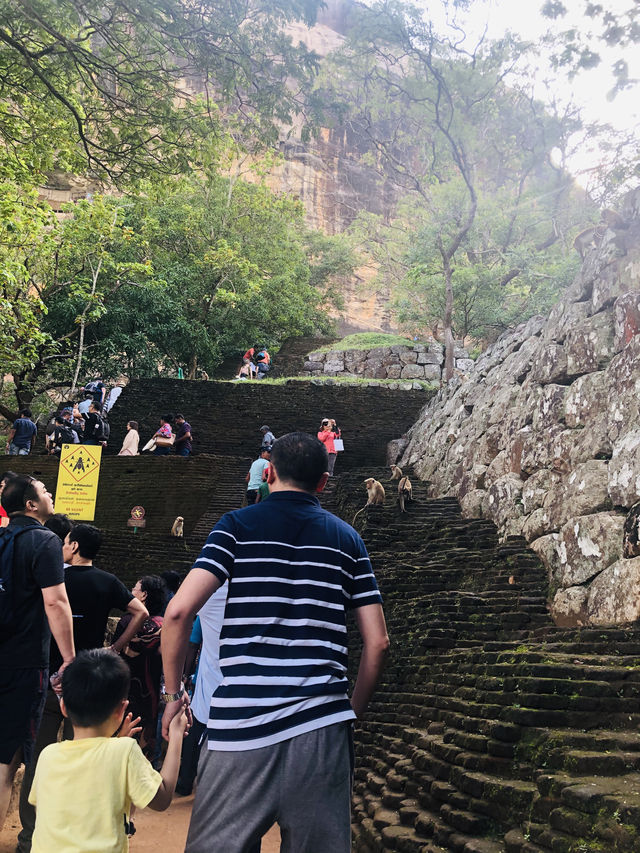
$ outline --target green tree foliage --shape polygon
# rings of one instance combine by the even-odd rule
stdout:
[[[147,187],[147,194],[123,199],[97,197],[69,207],[70,217],[59,224],[50,220],[21,239],[12,256],[20,283],[8,295],[16,320],[0,323],[0,352],[14,353],[11,363],[18,408],[48,388],[72,388],[88,374],[144,376],[186,368],[190,377],[214,370],[224,357],[240,352],[255,342],[275,347],[284,337],[329,330],[326,308],[333,302],[335,277],[351,272],[354,262],[346,241],[309,232],[304,225],[301,205],[288,197],[273,195],[263,183],[217,176],[174,180]],[[0,412],[9,418],[15,410],[5,404]]]
[[[150,170],[177,175],[202,162],[200,140],[223,139],[230,133],[239,141],[272,142],[277,136],[275,121],[288,123],[301,106],[299,91],[315,70],[315,57],[300,45],[294,46],[282,28],[291,20],[313,21],[319,0],[279,0],[239,3],[234,0],[133,0],[124,4],[121,0],[0,0],[0,142],[3,148],[2,172],[22,182],[36,181],[54,168],[115,183],[144,177]]]

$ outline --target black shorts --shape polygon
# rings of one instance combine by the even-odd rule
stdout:
[[[3,723],[0,727],[0,764],[10,764],[18,750],[22,747],[24,763],[30,763],[36,736],[40,725],[48,684],[48,669],[26,668],[24,669],[0,669],[0,719]]]
[[[255,503],[258,493],[258,489],[248,489],[246,492],[246,499],[248,505],[252,505]]]

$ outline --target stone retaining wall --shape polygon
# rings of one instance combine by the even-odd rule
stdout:
[[[314,376],[320,375],[345,377],[352,376],[379,379],[428,381],[438,385],[441,381],[444,362],[444,347],[435,340],[426,344],[416,344],[412,346],[395,346],[374,348],[367,350],[334,350],[326,352],[311,352],[307,355],[303,368],[303,374]],[[464,348],[457,346],[455,350],[455,368],[459,375],[467,374],[473,367],[474,363]]]
[[[522,534],[550,571],[553,614],[559,625],[628,623],[640,618],[640,551],[639,540],[640,490],[640,193],[639,189],[626,196],[620,228],[600,231],[597,245],[588,252],[579,275],[547,319],[537,316],[501,338],[477,360],[467,381],[455,380],[433,397],[404,441],[392,443],[393,457],[402,454],[401,464],[413,465],[419,476],[429,482],[432,496],[457,496],[465,516],[494,520],[503,539]]]

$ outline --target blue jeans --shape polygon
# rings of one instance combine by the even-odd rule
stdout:
[[[176,449],[176,454],[183,457],[187,457],[191,454],[191,450],[189,448],[182,445],[179,445]]]
[[[25,447],[20,447],[11,442],[9,446],[9,450],[8,455],[16,456],[19,455],[29,455],[30,451],[30,447],[24,448]]]

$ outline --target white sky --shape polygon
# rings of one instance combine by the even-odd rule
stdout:
[[[600,42],[594,42],[594,49],[600,53],[603,61],[594,69],[580,72],[573,80],[568,80],[566,73],[557,74],[553,93],[563,101],[573,101],[580,107],[585,120],[608,123],[619,129],[640,131],[640,102],[638,85],[618,94],[612,102],[607,99],[607,94],[613,87],[614,79],[610,69],[614,61],[622,57],[629,63],[629,77],[640,78],[640,45],[623,51],[607,50]],[[479,35],[488,23],[488,38],[499,38],[508,29],[528,40],[535,41],[552,27],[560,31],[575,26],[584,32],[599,25],[583,15],[584,0],[562,0],[569,12],[566,16],[553,22],[543,17],[540,12],[544,0],[473,0],[471,10],[466,15],[473,30]],[[579,179],[580,173],[597,164],[598,154],[582,150],[572,159],[571,168]],[[607,9],[615,13],[629,8],[632,0],[599,0]],[[431,18],[437,19],[439,3],[422,0]],[[541,55],[539,77],[540,81],[549,74],[549,67]],[[545,88],[541,85],[536,94],[545,101]]]

